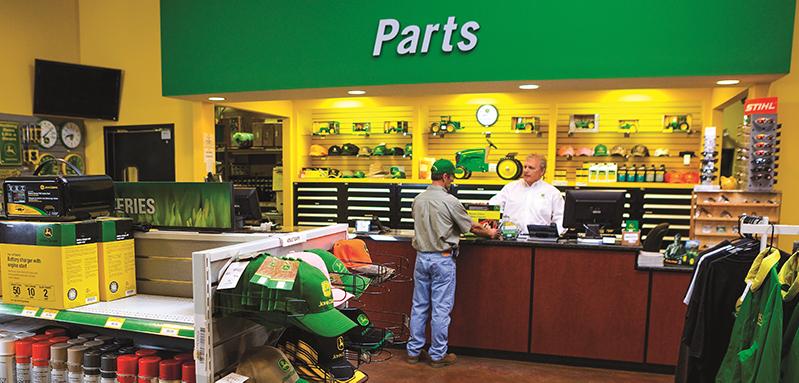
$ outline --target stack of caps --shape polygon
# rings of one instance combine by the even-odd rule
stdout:
[[[327,382],[332,380],[358,382],[363,381],[367,378],[365,374],[357,369],[347,360],[344,348],[344,336],[332,337],[324,337],[295,328],[290,328],[285,331],[278,342],[278,346],[285,354],[287,358],[294,366],[301,377],[311,381],[320,381]]]

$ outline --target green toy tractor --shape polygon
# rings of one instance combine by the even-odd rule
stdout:
[[[319,125],[315,132],[312,133],[315,135],[335,135],[340,133],[340,123],[337,121],[329,121],[325,123],[317,124]]]
[[[666,119],[664,126],[664,132],[673,132],[677,131],[682,132],[690,132],[690,126],[688,122],[688,115],[680,115],[676,116],[671,116]]]
[[[460,151],[456,153],[455,170],[455,178],[460,179],[466,179],[470,178],[473,172],[489,172],[489,165],[487,161],[489,154],[491,148],[498,149],[490,140],[486,139],[488,146],[487,148],[476,148]],[[520,161],[514,157],[518,154],[516,153],[509,153],[498,161],[496,169],[497,175],[504,180],[509,180],[518,179],[522,172],[522,165]]]
[[[594,129],[595,125],[595,122],[591,120],[575,120],[574,124],[576,129],[579,130],[590,130]]]
[[[448,133],[453,133],[464,128],[459,121],[452,121],[451,116],[441,116],[439,122],[433,122],[430,127],[431,133],[435,135],[443,136]]]
[[[385,134],[389,134],[394,133],[406,135],[409,133],[409,125],[408,121],[396,121],[396,124],[393,124],[392,121],[385,121],[383,131]]]

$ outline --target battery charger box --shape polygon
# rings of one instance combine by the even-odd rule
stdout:
[[[96,220],[100,226],[100,239],[97,244],[98,254],[100,301],[111,301],[136,294],[135,250],[132,227],[134,222],[129,218],[100,218]]]
[[[55,309],[67,309],[97,302],[99,297],[98,252],[97,241],[99,237],[100,225],[94,221],[62,222],[42,222],[0,221],[0,278],[4,295],[3,302]]]

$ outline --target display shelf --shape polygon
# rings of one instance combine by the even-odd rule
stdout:
[[[273,154],[282,153],[282,148],[257,148],[243,149],[223,148],[221,149],[217,148],[216,153],[223,153],[227,152],[236,155],[254,155]]]
[[[194,339],[194,320],[193,313],[194,305],[192,299],[149,295],[142,294],[109,302],[102,302],[87,306],[65,310],[48,309],[0,302],[0,314],[28,317],[87,326],[100,327],[179,338]]]
[[[322,134],[311,133],[304,135],[315,139],[322,139],[340,137],[338,136],[345,137],[396,137],[401,138],[406,137],[410,138],[414,133],[410,132],[406,134],[397,133],[392,133],[374,132],[366,134],[347,133],[329,134],[326,135]]]
[[[739,237],[738,233],[694,233],[693,237]]]
[[[568,182],[566,183],[552,183],[556,186],[566,186],[570,187],[574,186],[593,187],[627,188],[649,188],[672,189],[692,189],[696,184],[675,183],[643,182],[620,182],[598,183],[586,183],[586,184],[574,182]]]
[[[775,208],[779,208],[781,204],[775,203],[726,203],[722,202],[718,203],[706,203],[702,202],[699,206],[704,207],[758,207]]]
[[[308,156],[312,160],[320,161],[333,160],[339,160],[343,161],[350,160],[354,160],[358,161],[367,160],[371,161],[382,160],[390,161],[392,160],[409,161],[413,159],[411,157],[399,156]]]
[[[695,221],[716,222],[737,222],[739,218],[725,218],[721,217],[717,218],[709,217],[697,217],[693,218]]]

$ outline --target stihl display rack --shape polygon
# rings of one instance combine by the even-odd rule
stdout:
[[[748,153],[744,153],[743,157],[748,159],[748,166],[743,167],[748,170],[747,179],[747,190],[761,192],[771,191],[776,181],[777,172],[776,172],[779,148],[779,138],[781,126],[777,121],[777,98],[750,99],[746,101],[744,113],[747,116],[744,137],[748,139]],[[745,134],[747,129],[749,134]]]

